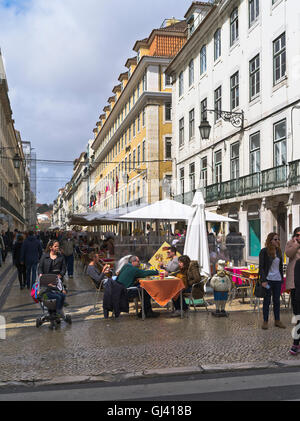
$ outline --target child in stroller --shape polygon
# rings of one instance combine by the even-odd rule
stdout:
[[[37,319],[37,328],[46,321],[50,321],[50,328],[57,327],[62,317],[68,323],[72,322],[70,316],[65,316],[64,314],[63,307],[65,303],[66,288],[63,284],[63,278],[66,272],[66,266],[64,257],[61,255],[59,247],[59,242],[55,240],[50,240],[45,253],[42,257],[38,269],[40,285],[35,286],[40,292],[38,295],[42,308],[47,307],[50,314]],[[42,286],[46,288],[45,290],[41,290]]]
[[[66,323],[71,324],[72,320],[70,315],[65,315],[63,309],[64,300],[66,292],[62,283],[61,279],[54,274],[49,274],[45,275],[41,275],[37,283],[33,289],[40,292],[36,292],[33,298],[39,302],[43,311],[43,315],[36,319],[36,326],[37,328],[46,322],[50,322],[50,329],[57,328],[61,321],[62,318]],[[45,309],[46,307],[49,313],[45,314]]]

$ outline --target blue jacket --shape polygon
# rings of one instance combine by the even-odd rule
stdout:
[[[29,236],[23,243],[21,251],[21,262],[24,262],[25,264],[26,265],[38,263],[42,255],[42,249],[40,241],[35,237],[33,236]]]

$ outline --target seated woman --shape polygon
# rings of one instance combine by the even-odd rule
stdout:
[[[55,274],[60,281],[57,285],[49,284],[45,292],[50,300],[51,299],[56,300],[56,311],[64,318],[63,307],[65,302],[66,292],[63,285],[62,281],[64,276],[66,272],[66,266],[64,256],[59,253],[59,242],[55,240],[50,240],[47,246],[47,248],[39,263],[38,272],[40,276],[44,274]]]
[[[91,253],[89,256],[91,261],[90,262],[87,269],[87,274],[91,277],[94,282],[96,286],[98,289],[101,283],[101,282],[104,278],[110,271],[110,265],[104,265],[104,266],[101,272],[99,263],[100,259],[100,257],[98,253]]]
[[[181,278],[185,285],[185,290],[184,288],[183,293],[190,293],[192,290],[192,285],[201,282],[201,277],[198,262],[196,261],[191,261],[188,256],[180,256],[178,260],[179,267],[179,271],[172,273],[173,276],[174,274],[177,278]],[[175,309],[175,313],[174,311],[173,317],[178,317],[181,315],[180,306],[180,295],[175,301],[173,298],[173,302]],[[204,286],[201,285],[201,287],[199,290],[197,298],[203,298],[204,294]],[[188,306],[183,298],[182,308],[185,313],[188,309]]]

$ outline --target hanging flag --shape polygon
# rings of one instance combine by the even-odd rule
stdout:
[[[116,176],[116,192],[118,192],[119,183],[118,176]]]

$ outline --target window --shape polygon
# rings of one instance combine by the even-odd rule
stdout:
[[[179,76],[179,96],[180,98],[183,94],[184,90],[184,83],[183,72],[181,72]]]
[[[184,168],[181,168],[180,171],[180,186],[181,194],[184,194],[185,191],[184,186],[185,188],[184,183],[185,185],[184,180]]]
[[[201,173],[200,178],[202,181],[202,187],[206,187],[207,185],[207,157],[205,157],[201,159]]]
[[[234,45],[237,40],[238,40],[239,34],[238,14],[238,10],[237,8],[233,10],[233,11],[230,18],[230,46]]]
[[[249,76],[250,96],[250,102],[254,99],[259,95],[260,91],[260,55],[258,55],[250,61],[249,70]]]
[[[134,121],[132,125],[132,130],[133,138],[135,138],[136,134],[136,121]]]
[[[172,77],[169,75],[165,74],[165,87],[171,87],[172,85]]]
[[[260,172],[260,132],[258,132],[250,136],[250,173],[253,174]]]
[[[232,180],[240,178],[239,177],[239,142],[232,144],[231,147],[231,178]]]
[[[146,143],[144,139],[142,146],[142,161],[145,162],[146,160]]]
[[[215,183],[218,184],[222,182],[222,151],[220,150],[216,152],[215,151],[214,158],[215,158],[214,163],[215,163],[214,168]]]
[[[218,112],[216,113],[215,114],[215,123],[219,119],[221,115],[222,105],[222,88],[221,86],[215,90],[214,97],[215,108],[214,109]]]
[[[131,154],[130,152],[128,159],[128,170],[130,173],[132,168],[131,165]]]
[[[194,83],[194,60],[192,59],[189,64],[189,86],[192,86]]]
[[[194,114],[195,116],[194,109],[192,109],[189,113],[189,139],[190,141],[193,137],[194,139],[195,131],[195,119]]]
[[[137,119],[137,130],[139,134],[141,128],[140,125],[140,114]]]
[[[171,121],[171,120],[172,104],[170,103],[166,103],[165,106],[165,121]]]
[[[274,165],[275,167],[279,166],[284,165],[287,163],[287,159],[286,138],[286,119],[274,124]]]
[[[172,157],[172,138],[170,137],[166,137],[165,140],[165,158],[167,159],[171,159]]]
[[[195,163],[191,163],[193,164],[190,164],[189,169],[189,173],[190,187],[190,191],[194,191],[193,192],[196,190],[195,187]]]
[[[200,73],[201,75],[207,71],[207,58],[206,45],[204,45],[201,50],[200,53]]]
[[[203,121],[207,121],[207,98],[205,98],[205,99],[201,101],[201,122]]]
[[[239,106],[239,72],[236,72],[231,78],[230,82],[231,92],[231,110],[232,110]]]
[[[137,166],[140,167],[141,152],[141,148],[139,144],[137,150]]]
[[[259,0],[249,0],[249,28],[255,23],[259,16]]]
[[[221,55],[221,30],[220,28],[215,32],[214,37],[214,60],[216,61]]]
[[[281,81],[285,76],[286,72],[286,37],[284,32],[281,36],[276,39],[273,43],[273,79],[274,85]]]
[[[144,128],[145,126],[145,120],[146,114],[145,109],[143,109],[142,116],[142,124]]]
[[[143,92],[147,90],[147,73],[146,70],[143,76],[142,83],[143,88]]]
[[[136,167],[136,150],[134,150],[133,153],[133,165],[132,166],[134,171]]]
[[[179,125],[179,147],[183,146],[184,142],[184,118],[182,118],[181,120],[180,118]]]
[[[131,127],[130,125],[128,132],[128,141],[131,142]]]

